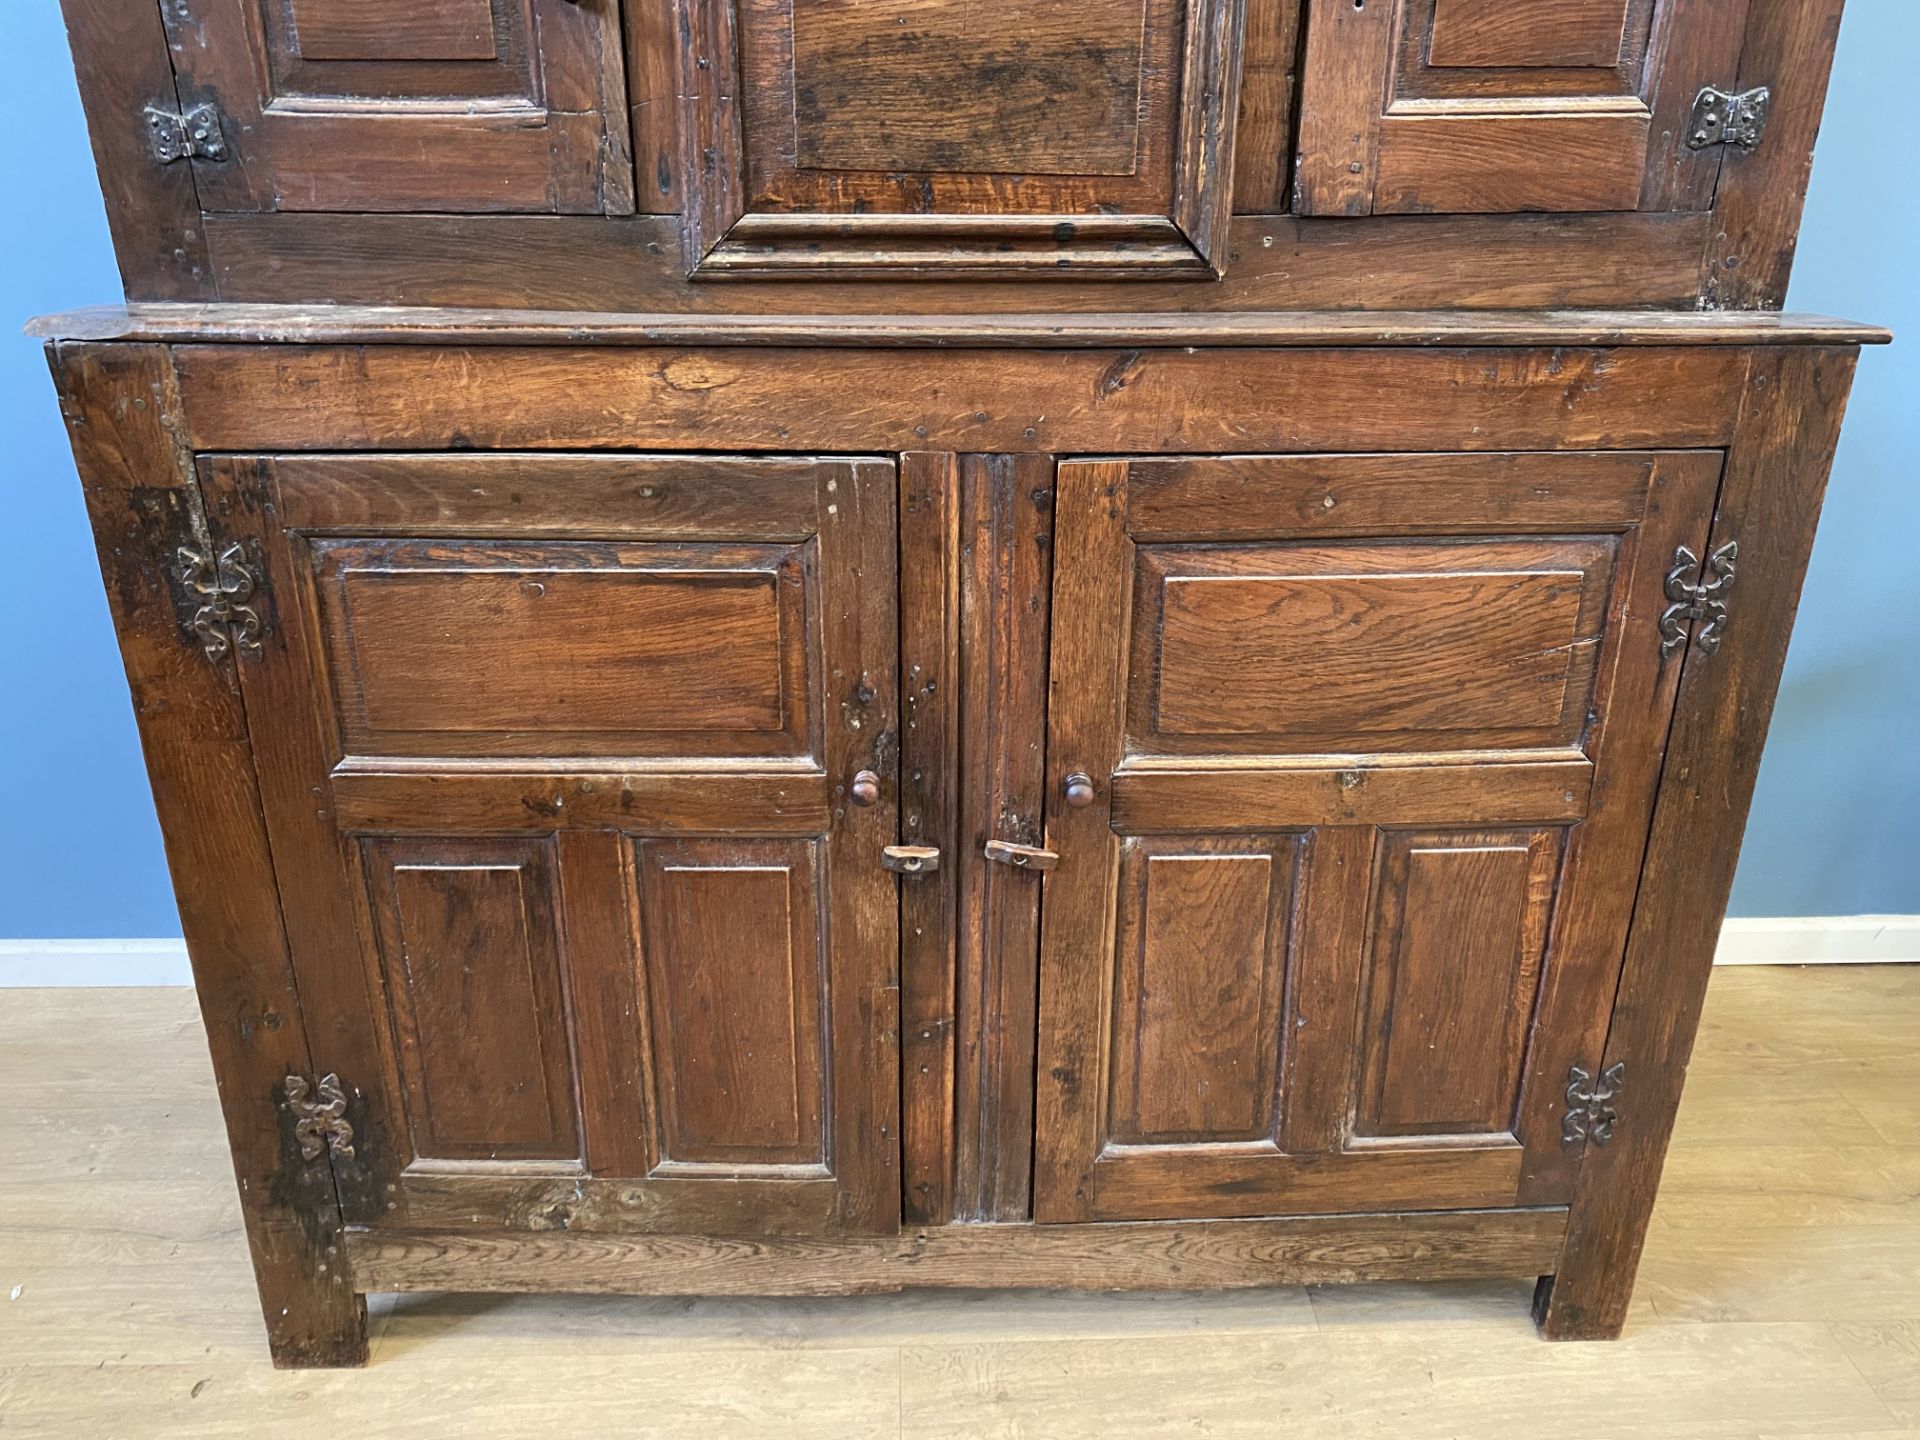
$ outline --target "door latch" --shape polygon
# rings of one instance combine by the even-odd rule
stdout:
[[[1042,872],[1053,869],[1059,859],[1058,853],[1039,847],[998,840],[986,842],[984,853],[986,860],[1020,869]]]
[[[880,861],[885,870],[905,875],[925,874],[938,870],[942,854],[938,847],[918,845],[890,845],[883,848]]]

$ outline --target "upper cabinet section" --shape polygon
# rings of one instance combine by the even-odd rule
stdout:
[[[1423,213],[1504,213],[1699,209],[1711,204],[1719,148],[1689,146],[1688,114],[1702,85],[1728,82],[1739,66],[1741,4],[1693,0],[1515,0],[1325,0],[1313,6],[1304,63],[1294,207],[1303,214],[1341,216]]]
[[[1231,156],[1243,39],[1243,0],[681,0],[682,14],[688,265],[695,275],[1014,274],[1213,275],[1225,268]]]
[[[635,210],[619,13],[614,0],[434,0],[396,7],[371,0],[167,0],[161,7],[183,108],[211,102],[225,133],[222,155],[198,155],[192,163],[201,203],[208,211],[521,212],[628,214]]]
[[[857,313],[1778,307],[1783,297],[1843,0],[425,0],[377,9],[373,0],[62,0],[130,298],[682,313]]]

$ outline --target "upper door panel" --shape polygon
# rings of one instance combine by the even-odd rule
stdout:
[[[753,0],[682,0],[689,267],[696,275],[1058,273],[1065,269],[1124,275],[1208,275],[1223,269],[1244,8],[1231,0]]]
[[[231,128],[229,161],[194,161],[201,204],[208,211],[422,211],[626,214],[634,209],[619,15],[608,0],[447,0],[397,11],[369,0],[171,0],[163,9],[182,101],[214,100]]]
[[[1709,207],[1722,149],[1695,152],[1684,145],[1684,115],[1699,87],[1735,74],[1740,42],[1734,6],[1667,0],[1564,0],[1548,14],[1533,0],[1345,0],[1312,7],[1303,69],[1300,141],[1295,190],[1296,209],[1305,214],[1490,213],[1696,209]]]

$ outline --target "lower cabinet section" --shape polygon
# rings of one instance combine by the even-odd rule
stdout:
[[[536,347],[499,423],[549,448],[507,449],[466,389],[491,364],[464,353],[433,389],[400,384],[418,357],[342,356],[316,371],[300,348],[90,346],[55,357],[80,456],[203,995],[276,1356],[289,1365],[361,1358],[360,1292],[390,1288],[826,1294],[920,1285],[1115,1288],[1490,1275],[1538,1276],[1548,1334],[1619,1331],[1851,364],[1850,350],[1720,349],[1442,357],[1453,380],[1418,396],[1436,351],[1221,352],[1220,377],[1337,362],[1408,404],[1349,414],[1351,453],[1051,455],[1044,415],[1016,430],[999,371],[902,349],[892,402],[823,391],[819,411],[844,433],[869,420],[868,454],[784,455],[795,351],[676,354],[646,454],[590,448],[621,412],[588,403]],[[1174,353],[1131,351],[1106,364],[1094,399],[1032,370],[1066,433],[1272,435],[1295,420]],[[283,395],[297,370],[302,406],[333,406],[407,449],[277,452],[292,412],[247,421],[207,372]],[[1614,392],[1652,357],[1680,379],[1623,410]],[[571,359],[640,382],[619,349]],[[1446,432],[1460,448],[1405,452],[1403,436]]]

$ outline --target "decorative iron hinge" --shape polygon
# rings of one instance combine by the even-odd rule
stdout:
[[[1702,88],[1694,102],[1690,117],[1687,144],[1691,150],[1702,150],[1717,145],[1730,145],[1744,152],[1752,152],[1761,142],[1770,115],[1771,91],[1763,86],[1746,92],[1730,93],[1711,87]]]
[[[286,1076],[284,1105],[296,1118],[294,1133],[302,1159],[309,1161],[317,1160],[326,1151],[346,1159],[354,1158],[354,1131],[346,1118],[347,1096],[337,1074],[330,1073],[320,1079],[316,1097],[304,1076],[292,1075]]]
[[[203,601],[191,622],[209,660],[221,661],[234,649],[258,656],[265,626],[253,602],[261,587],[261,573],[247,563],[245,550],[238,541],[225,546],[215,558],[191,546],[182,546],[177,553],[178,574],[185,585]]]
[[[230,153],[220,110],[211,102],[201,102],[178,111],[158,104],[149,104],[143,112],[151,153],[157,163],[168,164],[185,159],[226,160]]]
[[[1735,582],[1738,543],[1730,542],[1711,553],[1707,561],[1706,574],[1699,584],[1690,579],[1700,568],[1699,558],[1686,545],[1676,548],[1673,567],[1665,579],[1665,594],[1673,604],[1660,616],[1661,654],[1664,659],[1686,645],[1688,623],[1698,621],[1705,622],[1695,638],[1700,650],[1708,656],[1717,652],[1729,616],[1724,596]]]
[[[1603,1070],[1597,1081],[1585,1070],[1577,1065],[1570,1068],[1565,1092],[1566,1108],[1562,1125],[1563,1145],[1570,1146],[1589,1140],[1604,1147],[1610,1140],[1618,1117],[1614,1104],[1624,1084],[1624,1062],[1619,1062]]]

